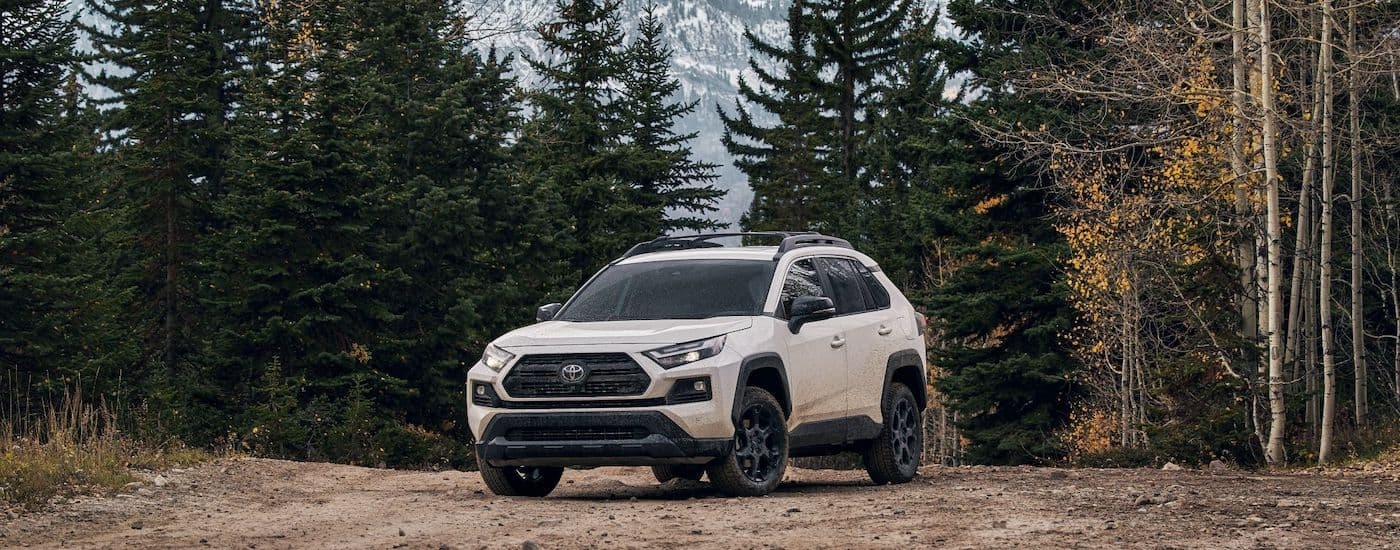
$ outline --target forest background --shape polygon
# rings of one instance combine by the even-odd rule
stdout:
[[[755,194],[743,230],[818,230],[846,238],[875,258],[933,324],[928,351],[946,431],[932,439],[938,459],[962,462],[1121,465],[1222,460],[1245,465],[1312,463],[1376,453],[1400,439],[1400,321],[1400,5],[1393,1],[1177,0],[1167,2],[1050,0],[794,0],[781,43],[748,36],[753,62],[733,105],[681,103],[658,17],[624,29],[615,0],[557,0],[549,21],[533,29],[548,55],[525,59],[535,76],[527,85],[511,71],[515,60],[479,42],[477,5],[448,0],[88,0],[77,18],[64,0],[15,0],[0,6],[0,397],[4,400],[2,477],[22,475],[24,454],[55,440],[62,426],[149,446],[405,467],[471,467],[463,388],[466,373],[490,338],[531,321],[535,305],[565,299],[586,277],[633,244],[659,235],[717,228],[715,166],[695,160],[675,121],[695,109],[719,110],[725,125],[724,143]]]

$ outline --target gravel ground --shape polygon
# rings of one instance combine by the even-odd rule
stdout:
[[[155,474],[115,496],[63,499],[41,512],[0,514],[0,547],[287,548],[654,548],[658,547],[785,548],[945,547],[950,548],[1305,548],[1400,549],[1400,468],[1378,465],[1355,469],[1264,474],[1230,470],[1076,469],[972,467],[927,467],[908,485],[872,487],[862,471],[789,469],[786,481],[774,495],[736,500],[717,495],[707,484],[676,481],[657,485],[646,468],[607,468],[567,471],[559,488],[548,499],[498,498],[486,491],[477,474],[470,472],[412,472],[258,459],[231,459]]]

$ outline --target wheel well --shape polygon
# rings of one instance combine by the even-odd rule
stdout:
[[[920,367],[913,365],[906,365],[896,369],[891,377],[891,384],[896,383],[901,383],[905,385],[910,389],[919,405],[920,410],[927,409],[927,389],[922,376]]]
[[[770,365],[754,368],[749,374],[746,380],[746,386],[761,388],[773,395],[779,402],[786,416],[790,416],[792,410],[782,373],[775,367]]]

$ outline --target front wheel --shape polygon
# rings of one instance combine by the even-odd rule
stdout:
[[[760,496],[772,492],[782,480],[788,456],[788,437],[784,412],[775,398],[768,392],[759,388],[745,388],[732,448],[728,455],[713,462],[706,469],[711,481],[720,492],[732,496]]]
[[[493,467],[478,458],[478,465],[483,481],[494,494],[501,496],[515,496],[542,497],[548,495],[558,484],[562,476],[563,467]]]
[[[884,396],[882,406],[884,419],[882,432],[863,452],[864,465],[871,479],[878,485],[889,483],[904,483],[912,480],[917,472],[922,451],[923,433],[922,416],[911,390],[905,385],[896,383],[891,385]]]

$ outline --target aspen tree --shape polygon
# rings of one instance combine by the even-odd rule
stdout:
[[[1266,208],[1267,272],[1268,365],[1269,397],[1271,419],[1268,443],[1266,447],[1266,460],[1271,464],[1282,464],[1285,460],[1283,447],[1287,416],[1286,411],[1282,337],[1282,277],[1281,214],[1279,193],[1280,179],[1278,164],[1278,129],[1274,91],[1275,68],[1273,55],[1272,32],[1268,0],[1258,0],[1257,7],[1259,54],[1260,82],[1258,93],[1263,123],[1262,136],[1267,202]]]
[[[1319,307],[1323,361],[1323,398],[1321,430],[1318,457],[1318,462],[1324,464],[1330,461],[1335,415],[1336,371],[1332,311],[1332,250],[1334,231],[1332,210],[1334,201],[1335,168],[1333,131],[1334,87],[1332,40],[1332,16],[1331,0],[1322,0],[1321,49],[1323,99],[1322,114],[1322,220],[1321,263]]]
[[[1354,409],[1355,421],[1358,426],[1365,424],[1367,413],[1367,370],[1366,365],[1362,276],[1365,263],[1363,255],[1362,217],[1363,195],[1361,173],[1361,147],[1359,77],[1359,68],[1357,42],[1357,7],[1354,3],[1347,8],[1348,16],[1346,45],[1349,62],[1347,74],[1350,166],[1351,191],[1349,198],[1351,218],[1351,308],[1352,352],[1354,371]]]

